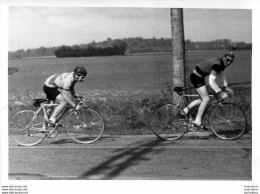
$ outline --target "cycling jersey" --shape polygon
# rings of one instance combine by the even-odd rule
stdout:
[[[53,75],[48,78],[47,79],[44,84],[45,85],[48,87],[53,88],[58,88],[66,90],[70,90],[74,85],[75,84],[74,77],[73,78],[74,73],[72,71],[71,73],[67,73],[57,74]]]
[[[213,70],[217,73],[219,74],[221,71],[224,71],[225,67],[224,63],[222,58],[211,58],[213,59],[209,59],[202,62],[198,64],[195,68],[198,73],[203,77],[205,77],[209,75],[210,75],[211,71]]]

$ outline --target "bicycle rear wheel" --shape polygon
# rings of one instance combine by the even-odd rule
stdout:
[[[66,121],[66,127],[69,135],[75,142],[80,143],[89,144],[94,142],[98,140],[102,135],[104,131],[104,123],[102,117],[95,111],[91,109],[86,108],[82,108],[82,109],[78,111],[74,111],[70,113]]]
[[[247,120],[245,114],[241,109],[240,107],[234,104],[230,103],[222,103],[214,108],[210,114],[209,116],[209,120],[210,126],[214,134],[220,138],[223,139],[231,140],[239,138],[245,132],[247,125]]]
[[[152,129],[156,136],[164,140],[170,141],[175,140],[180,138],[184,135],[187,130],[188,126],[188,122],[187,117],[183,110],[175,105],[171,104],[167,104],[157,108],[152,114],[151,117],[151,125]]]
[[[45,121],[42,116],[38,115],[39,114],[35,115],[35,112],[30,110],[25,110],[18,112],[9,118],[9,136],[18,144],[24,146],[32,146],[37,144],[41,142],[46,136],[46,130]]]

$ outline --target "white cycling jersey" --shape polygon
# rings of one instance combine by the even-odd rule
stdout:
[[[70,90],[72,86],[74,86],[75,83],[74,78],[74,74],[72,71],[71,73],[67,73],[57,74],[53,75],[48,78],[47,79],[44,84],[45,85],[48,87],[54,88],[58,88],[66,90]]]

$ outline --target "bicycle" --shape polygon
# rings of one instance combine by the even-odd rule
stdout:
[[[85,107],[83,97],[79,97],[74,102],[81,104],[81,108],[78,112],[69,105],[66,106],[59,115],[57,119],[57,122],[54,127],[48,127],[49,119],[47,112],[47,108],[53,108],[59,104],[50,103],[49,99],[33,99],[33,104],[36,108],[36,111],[30,110],[23,110],[16,113],[10,117],[9,122],[9,135],[18,145],[25,146],[31,146],[36,145],[43,141],[44,138],[54,138],[58,135],[59,131],[59,127],[64,127],[60,122],[65,119],[65,127],[70,138],[71,138],[77,143],[89,144],[94,142],[98,140],[102,135],[104,131],[104,123],[102,118],[96,111],[89,108]]]
[[[171,141],[176,140],[182,137],[188,130],[194,132],[200,129],[194,126],[194,117],[191,110],[187,111],[190,113],[186,114],[183,110],[189,103],[189,97],[199,97],[199,95],[194,95],[187,91],[193,87],[175,87],[174,90],[181,98],[180,102],[177,104],[165,104],[160,106],[156,109],[152,113],[150,122],[152,130],[156,136],[163,140]],[[230,102],[226,102],[222,99],[216,99],[209,102],[204,112],[203,117],[207,114],[209,126],[213,133],[218,137],[225,140],[233,140],[238,138],[242,136],[246,129],[247,125],[247,119],[245,114],[241,108],[237,105]],[[211,99],[214,95],[210,95]]]

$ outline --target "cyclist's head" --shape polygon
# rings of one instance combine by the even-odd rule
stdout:
[[[87,75],[87,71],[84,67],[80,66],[78,68],[77,66],[74,70],[74,77],[75,81],[80,82],[82,82],[86,76]]]
[[[235,56],[233,53],[234,52],[226,52],[223,57],[224,58],[224,62],[225,66],[229,66],[232,62],[233,63]]]
[[[87,74],[87,70],[83,67],[81,66],[77,67],[74,69],[74,74],[78,75],[79,76],[84,76],[84,78]]]

